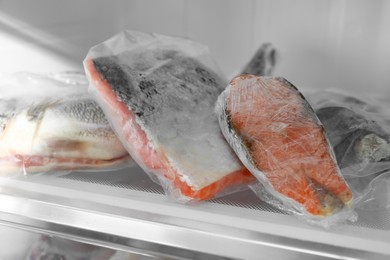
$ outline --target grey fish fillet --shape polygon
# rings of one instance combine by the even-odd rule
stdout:
[[[77,73],[68,73],[48,75],[42,75],[27,73],[16,73],[16,74],[0,78],[0,161],[0,175],[23,173],[42,172],[61,170],[99,169],[109,167],[115,167],[130,161],[130,157],[113,132],[100,107],[90,97],[87,91],[88,86],[84,75]]]

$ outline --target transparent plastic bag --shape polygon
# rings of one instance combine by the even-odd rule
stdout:
[[[285,211],[290,212],[312,223],[327,227],[346,220],[356,221],[356,215],[352,209],[352,193],[340,172],[332,149],[327,140],[322,127],[312,108],[295,87],[283,78],[258,77],[253,75],[242,75],[233,79],[223,93],[219,96],[216,106],[216,111],[222,132],[231,146],[243,163],[261,183],[250,186],[261,199]]]
[[[101,260],[109,260],[115,253],[115,251],[111,249],[87,244],[66,239],[45,235],[41,235],[31,246],[26,256],[25,260],[84,260],[88,259]]]
[[[354,194],[355,206],[360,209],[373,209],[377,210],[390,208],[389,193],[382,191],[390,190],[390,107],[387,102],[381,101],[368,95],[352,95],[336,90],[328,90],[326,91],[321,91],[311,94],[308,98],[325,129],[329,140],[334,148],[337,160],[344,177],[349,184]]]
[[[187,39],[157,34],[132,31],[125,31],[90,49],[84,62],[84,66],[90,83],[90,92],[100,105],[123,143],[133,158],[155,182],[159,183],[168,195],[178,201],[183,202],[209,199],[247,187],[247,183],[254,181],[253,177],[240,162],[224,139],[220,132],[217,120],[213,112],[213,108],[219,94],[225,87],[226,82],[210,56],[206,46]]]
[[[31,173],[54,172],[64,172],[74,170],[94,170],[119,168],[127,166],[131,160],[127,152],[116,137],[103,113],[96,103],[91,99],[88,93],[88,83],[83,73],[70,72],[42,75],[23,72],[18,73],[0,75],[0,176],[17,176]]]

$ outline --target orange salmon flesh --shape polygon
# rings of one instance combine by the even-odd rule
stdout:
[[[226,111],[230,125],[239,137],[240,142],[244,145],[247,155],[253,167],[263,173],[275,191],[283,196],[291,199],[303,206],[306,211],[314,215],[329,215],[348,205],[352,199],[352,192],[341,175],[334,156],[326,137],[323,128],[312,109],[295,87],[282,78],[267,78],[250,75],[242,75],[233,79],[230,84],[230,91],[226,100]]]

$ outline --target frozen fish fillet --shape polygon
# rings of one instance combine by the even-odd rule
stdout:
[[[155,181],[156,177],[167,192],[177,199],[185,201],[210,199],[219,194],[227,193],[254,180],[253,176],[245,169],[226,142],[220,131],[217,120],[213,112],[214,103],[226,84],[219,74],[205,64],[205,59],[209,59],[206,47],[189,40],[155,34],[127,31],[91,49],[85,61],[85,68],[91,84],[91,92],[99,102],[129,152],[138,163]]]
[[[351,204],[352,193],[341,175],[332,150],[327,140],[322,127],[313,110],[300,93],[292,84],[282,78],[270,78],[251,75],[242,75],[233,79],[225,91],[220,95],[216,109],[219,116],[220,124],[223,133],[243,163],[258,179],[271,194],[287,205],[292,205],[303,212],[307,212],[312,215],[325,216],[330,215]]]
[[[128,153],[121,144],[110,127],[101,109],[90,97],[87,90],[88,86],[85,76],[77,73],[67,73],[48,75],[40,75],[28,73],[17,73],[11,76],[6,74],[0,78],[0,175],[6,175],[18,173],[46,172],[53,170],[62,170],[97,169],[117,166],[130,160]]]

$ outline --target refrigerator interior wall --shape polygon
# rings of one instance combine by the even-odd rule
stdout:
[[[336,88],[352,91],[359,91],[390,95],[390,74],[387,70],[390,66],[390,35],[387,30],[390,26],[390,3],[384,0],[372,1],[348,1],[328,0],[319,2],[307,0],[290,1],[276,0],[202,0],[198,1],[180,0],[130,0],[96,1],[2,0],[0,4],[0,36],[2,61],[0,71],[6,72],[23,70],[45,72],[82,69],[81,63],[90,47],[110,37],[121,30],[129,29],[185,36],[208,45],[217,62],[227,76],[231,77],[240,70],[260,45],[265,42],[272,42],[280,52],[278,66],[274,74],[285,77],[299,87],[313,89]]]

